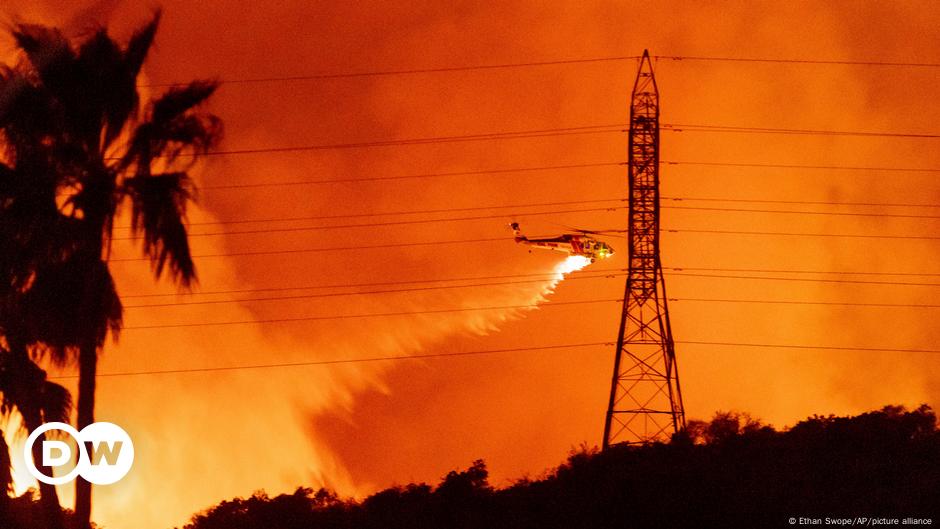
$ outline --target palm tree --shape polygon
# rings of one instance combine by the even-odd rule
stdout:
[[[14,40],[26,60],[0,77],[0,132],[16,167],[7,167],[9,193],[22,203],[9,229],[16,244],[26,247],[26,282],[16,296],[28,339],[58,362],[77,361],[79,368],[77,428],[93,423],[98,354],[109,334],[116,338],[122,324],[122,308],[108,264],[115,219],[123,206],[130,205],[132,235],[142,238],[142,249],[158,279],[168,270],[172,279],[186,289],[197,279],[185,227],[186,208],[194,193],[188,170],[220,139],[221,125],[219,119],[198,109],[216,90],[216,82],[200,81],[172,87],[141,109],[137,78],[154,39],[161,16],[158,11],[151,21],[135,32],[123,47],[101,29],[75,44],[56,29],[35,25],[17,25],[13,31]],[[90,526],[91,484],[79,479],[76,485],[76,517],[81,525]],[[0,177],[0,198],[4,186]]]
[[[21,425],[27,435],[47,420],[68,421],[71,407],[71,396],[65,389],[46,380],[45,373],[29,357],[30,342],[36,342],[35,337],[31,338],[24,311],[26,296],[38,263],[54,260],[56,249],[47,233],[59,233],[68,221],[55,207],[49,207],[47,198],[56,196],[56,180],[50,177],[49,156],[29,141],[22,141],[22,137],[30,123],[29,105],[10,106],[12,95],[21,92],[22,86],[10,68],[0,69],[0,122],[7,126],[2,127],[4,151],[11,164],[0,162],[0,279],[0,336],[4,340],[0,350],[0,415],[7,418],[17,411],[22,418]],[[48,529],[62,528],[61,510],[55,486],[39,482],[40,500]],[[34,461],[41,462],[42,435],[33,446]],[[1,477],[8,477],[7,467],[0,465]],[[2,457],[9,458],[4,444]]]
[[[6,443],[3,431],[0,429],[0,522],[8,518],[9,498],[13,490],[12,467],[8,447]]]
[[[16,352],[0,349],[0,415],[8,419],[16,411],[21,415],[23,433],[27,435],[45,422],[67,422],[71,411],[72,402],[70,392],[60,385],[47,380],[46,373],[29,358],[25,348],[17,348]],[[53,529],[62,527],[61,510],[55,486],[39,482],[41,505],[46,518],[45,527]],[[32,446],[33,459],[38,466],[42,460],[42,441],[43,435]],[[51,476],[51,469],[46,468],[43,472]],[[2,474],[0,474],[0,485],[2,485]]]

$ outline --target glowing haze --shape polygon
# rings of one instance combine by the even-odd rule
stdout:
[[[613,300],[623,294],[623,277],[590,273],[626,267],[626,243],[612,239],[618,254],[559,281],[585,263],[515,245],[506,224],[517,214],[593,208],[597,211],[525,216],[531,233],[561,232],[560,224],[598,230],[624,228],[625,211],[587,201],[625,197],[624,166],[378,180],[386,177],[624,161],[627,137],[620,132],[532,138],[218,156],[197,169],[200,205],[190,213],[201,283],[192,296],[152,282],[144,261],[113,262],[125,303],[127,331],[103,353],[100,373],[274,364],[614,341],[621,309]],[[99,378],[98,417],[126,427],[138,452],[134,470],[121,484],[94,489],[94,518],[107,527],[166,528],[223,499],[262,489],[275,494],[301,485],[334,487],[347,495],[414,480],[435,481],[447,472],[484,457],[497,484],[554,466],[574,445],[599,443],[614,351],[608,346],[434,359]],[[650,6],[649,2],[380,2],[187,2],[165,1],[165,17],[143,81],[154,85],[207,77],[241,80],[340,72],[366,72],[636,55],[648,47],[654,55],[761,57],[940,63],[940,6],[936,3],[770,3],[715,6],[688,1]],[[940,342],[936,309],[915,307],[935,300],[937,287],[844,282],[937,283],[937,277],[746,273],[787,279],[747,281],[693,268],[939,273],[936,240],[743,235],[665,231],[663,266],[686,268],[666,277],[685,403],[690,417],[707,417],[718,409],[742,409],[782,427],[813,413],[854,413],[889,403],[936,403],[940,390],[936,354],[789,350],[681,344],[690,341],[930,349]],[[210,106],[226,122],[226,150],[336,144],[627,123],[635,60],[321,80],[225,83]],[[938,68],[659,60],[655,64],[665,123],[806,129],[936,133]],[[665,164],[662,174],[663,196],[830,202],[940,203],[936,173]],[[663,160],[824,166],[940,168],[936,138],[704,133],[662,132]],[[938,236],[937,209],[679,201],[664,200],[664,227],[697,230]],[[66,26],[74,36],[102,22],[123,38],[150,15],[139,3],[15,0],[2,4],[6,18]],[[481,212],[432,213],[219,225],[215,221],[334,216],[576,201],[587,205],[498,208]],[[924,218],[811,215],[680,209],[671,206],[919,215]],[[736,299],[896,304],[903,307],[756,304],[689,300]],[[139,255],[125,240],[114,248],[117,260]],[[463,280],[384,286],[334,287],[459,278]],[[369,227],[302,230],[298,228],[358,223]],[[0,36],[0,57],[9,62],[9,38]],[[72,503],[71,488],[60,487],[64,505]],[[231,294],[230,290],[299,288]],[[19,490],[30,483],[17,466]],[[492,217],[446,222],[449,216]],[[438,222],[388,225],[404,219]],[[364,314],[420,312],[371,318]],[[200,325],[262,320],[267,323]]]

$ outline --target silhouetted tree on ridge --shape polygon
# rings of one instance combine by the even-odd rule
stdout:
[[[890,406],[853,417],[812,417],[785,431],[777,431],[742,413],[718,413],[711,422],[699,422],[670,441],[637,447],[617,445],[604,452],[588,448],[571,454],[567,461],[542,479],[523,480],[504,489],[493,489],[488,483],[485,465],[479,460],[465,471],[449,473],[436,488],[423,483],[394,487],[376,493],[361,501],[341,500],[329,491],[299,488],[293,493],[270,497],[261,492],[247,499],[233,499],[196,515],[183,529],[549,529],[733,527],[789,527],[789,517],[861,516],[932,517],[935,525],[940,511],[940,436],[935,415],[927,405],[911,411]]]

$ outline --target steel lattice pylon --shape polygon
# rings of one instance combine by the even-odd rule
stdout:
[[[659,159],[659,114],[658,93],[648,52],[644,51],[632,94],[629,142],[629,212],[628,229],[629,265],[608,409],[606,415],[603,447],[622,442],[638,444],[663,439],[672,433],[685,428],[685,420],[659,250]]]

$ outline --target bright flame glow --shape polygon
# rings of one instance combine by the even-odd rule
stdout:
[[[302,484],[331,487],[352,496],[372,490],[357,482],[331,448],[298,422],[298,414],[310,417],[352,408],[359,394],[367,390],[390,391],[384,383],[387,365],[350,364],[324,369],[271,369],[260,378],[255,371],[230,371],[214,377],[164,377],[159,382],[136,385],[133,407],[123,398],[134,378],[101,378],[99,415],[125,426],[143,448],[133,472],[116,488],[96,488],[93,518],[110,526],[132,515],[138,517],[140,529],[156,529],[181,523],[196,511],[221,500],[263,489],[275,495]],[[523,306],[527,308],[431,314],[393,321],[371,320],[371,333],[360,332],[361,321],[334,321],[328,326],[310,327],[311,335],[275,336],[256,326],[233,327],[223,336],[177,329],[160,335],[174,353],[163,360],[170,365],[192,365],[191,358],[205,358],[224,366],[259,362],[250,352],[262,350],[276,362],[298,362],[322,358],[352,358],[379,355],[397,356],[421,353],[459,335],[486,335],[499,332],[505,323],[524,318],[548,299],[566,275],[590,264],[588,256],[570,256],[556,264],[533,270],[546,280],[477,291],[434,291],[422,296],[361,299],[351,311],[366,313],[446,307]],[[102,371],[118,371],[141,358],[130,351],[146,350],[149,336],[129,333],[119,346],[111,346],[102,360]],[[36,484],[25,472],[21,448],[25,436],[14,439],[14,472],[18,493]],[[227,263],[201,269],[209,283],[225,288],[233,275]],[[146,268],[121,277],[127,284],[140,285],[150,283]],[[258,317],[235,305],[222,319],[238,320]],[[194,475],[225,476],[197,488],[187,489]],[[74,487],[66,486],[58,488],[62,505],[72,505]],[[217,308],[201,309],[186,314],[195,321],[206,321]],[[330,310],[304,301],[296,314]],[[232,465],[244,452],[253,454],[255,465]],[[168,391],[188,405],[170,408],[165,406]],[[277,436],[245,434],[247,428],[259,432],[278,432]],[[219,352],[219,342],[239,344]],[[187,499],[180,499],[179,490],[189,490]],[[236,437],[242,440],[237,446],[228,441]],[[291,461],[283,459],[285,453],[293,454]]]

